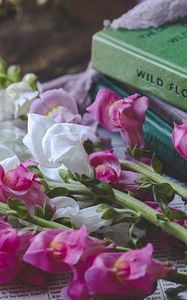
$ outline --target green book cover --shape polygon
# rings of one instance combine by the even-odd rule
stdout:
[[[97,33],[93,36],[92,47],[92,63],[94,68],[102,73],[145,92],[159,97],[182,109],[187,111],[187,18],[181,22],[176,24],[166,25],[157,29],[135,30],[124,30],[105,29]]]
[[[175,149],[172,143],[171,135],[172,131],[172,127],[154,113],[149,109],[147,109],[145,121],[143,127],[144,139],[147,146],[151,149],[165,162],[167,167],[166,171],[173,175],[179,176],[182,180],[187,179],[187,162]],[[103,88],[107,88],[117,93],[122,97],[127,97],[129,94],[125,90],[113,83],[108,79],[104,77],[99,80],[93,84],[91,91],[91,98],[94,99],[99,89]]]

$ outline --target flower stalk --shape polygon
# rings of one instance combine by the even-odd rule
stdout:
[[[164,221],[158,219],[158,212],[141,201],[127,194],[115,189],[113,189],[113,191],[114,195],[111,195],[112,199],[111,200],[124,206],[134,211],[139,212],[142,217],[156,226],[160,228],[166,232],[174,236],[180,240],[187,244],[187,229],[186,229],[182,226],[174,222],[168,220]],[[89,189],[87,187],[80,183],[76,182],[76,184],[74,183],[64,183],[60,184],[60,186],[68,188],[69,192],[70,190],[72,194],[84,194],[88,193]]]
[[[127,207],[140,213],[142,217],[153,224],[162,229],[166,232],[174,236],[180,240],[187,244],[187,229],[176,223],[168,220],[166,221],[162,221],[158,220],[158,215],[157,211],[153,209],[139,200],[129,195],[115,189],[113,189],[114,195],[114,201],[122,205],[127,206]]]
[[[25,218],[23,218],[23,220],[33,224],[36,225],[37,225],[43,228],[58,229],[70,230],[70,228],[58,223],[53,221],[49,221],[42,218],[36,216],[32,214],[30,214]],[[0,203],[0,214],[7,215],[11,215],[17,217],[18,217],[18,212],[17,214],[16,210],[10,209],[7,204],[3,203]],[[21,219],[20,215],[19,218]]]
[[[182,197],[185,202],[187,202],[187,189],[176,183],[169,180],[147,167],[144,163],[140,162],[135,163],[125,160],[120,161],[120,162],[122,166],[126,170],[137,172],[145,176],[146,176],[155,182],[159,184],[163,183],[167,183],[171,185],[176,193]]]

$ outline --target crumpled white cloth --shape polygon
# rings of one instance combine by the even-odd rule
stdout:
[[[187,15],[187,0],[140,0],[138,4],[132,9],[127,12],[120,17],[116,19],[111,22],[107,20],[104,21],[104,26],[108,27],[109,25],[113,28],[139,29],[143,28],[158,27],[165,23],[170,22]],[[92,69],[91,64],[89,64],[87,69],[83,72],[76,74],[72,74],[62,76],[56,79],[49,82],[43,84],[43,89],[46,90],[54,88],[62,87],[74,97],[76,101],[81,113],[90,104],[91,100],[89,96],[89,91],[93,82],[99,78],[100,74],[96,71]]]

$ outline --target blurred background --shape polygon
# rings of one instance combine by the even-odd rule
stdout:
[[[94,33],[103,28],[103,20],[107,19],[111,20],[119,16],[135,5],[136,0],[40,0],[0,0],[0,56],[6,60],[8,64],[18,64],[21,66],[23,73],[33,72],[38,76],[40,81],[43,82],[68,73],[75,73],[84,70],[90,60],[91,42],[91,38]]]

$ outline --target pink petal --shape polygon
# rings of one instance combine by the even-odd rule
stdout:
[[[99,92],[98,92],[94,103],[87,108],[87,111],[91,113],[93,116],[98,122],[101,125],[105,128],[111,131],[119,131],[119,129],[114,126],[111,121],[110,114],[110,112],[109,112],[111,104],[117,100],[121,99],[120,98],[117,94],[109,90],[105,89],[100,89]]]

